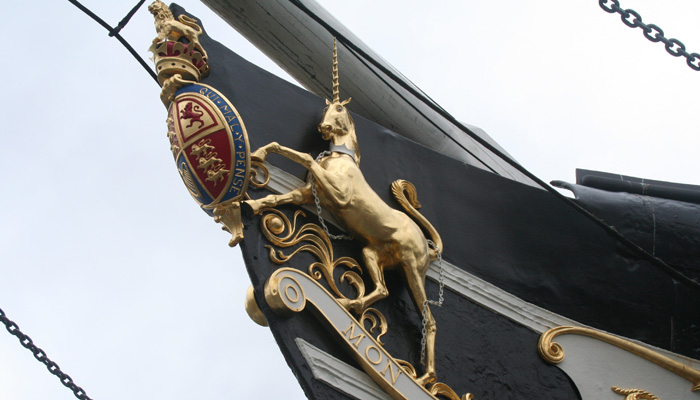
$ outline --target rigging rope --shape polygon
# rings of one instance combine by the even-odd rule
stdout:
[[[327,30],[334,37],[357,57],[359,61],[366,65],[363,59],[370,63],[376,68],[386,75],[394,82],[410,93],[468,135],[489,150],[494,149],[496,156],[502,159],[508,158],[484,140],[454,118],[445,110],[421,92],[391,71],[373,58],[358,46],[353,43],[329,24],[310,10],[299,0],[290,0],[294,5]],[[386,84],[400,97],[404,100],[416,111],[459,147],[475,158],[494,173],[499,174],[477,157],[468,149],[456,139],[420,111],[415,105],[410,102],[395,88],[387,83],[374,69],[368,68],[371,72]]]
[[[537,177],[507,155],[470,130],[465,125],[458,121],[450,114],[372,57],[308,8],[299,0],[290,0],[290,2],[323,27],[364,64],[365,60],[402,88],[461,130],[475,141],[530,179],[547,191],[599,226],[609,235],[624,245],[639,257],[648,260],[653,265],[677,280],[686,284],[696,290],[700,290],[700,282],[695,281],[664,261],[648,252],[635,243],[628,239],[611,226]],[[386,85],[418,112],[416,107],[410,102],[393,86]],[[467,149],[454,138],[431,121],[433,125],[463,149]],[[374,68],[367,68],[381,80],[386,82]]]
[[[120,42],[149,74],[154,79],[157,84],[158,82],[157,75],[146,62],[119,33],[121,30],[128,22],[133,15],[146,0],[140,0],[138,4],[123,18],[115,28],[113,28],[90,10],[81,4],[76,0],[67,0],[102,26],[109,32],[109,36],[114,37]]]

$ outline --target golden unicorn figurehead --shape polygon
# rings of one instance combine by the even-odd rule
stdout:
[[[359,166],[360,160],[360,153],[355,131],[355,127],[354,122],[346,107],[351,100],[351,98],[341,101],[339,94],[338,65],[337,60],[337,47],[335,38],[334,38],[333,61],[333,101],[326,99],[326,107],[321,122],[318,126],[318,130],[322,135],[323,139],[331,141],[330,151],[345,153],[351,155]]]
[[[431,384],[438,389],[447,385],[436,385],[435,354],[436,322],[430,310],[430,304],[442,304],[442,302],[429,301],[425,292],[425,278],[432,261],[440,259],[443,246],[440,236],[437,231],[424,216],[417,211],[418,204],[415,187],[409,182],[397,179],[392,185],[392,192],[405,211],[399,211],[386,204],[368,183],[359,167],[359,151],[353,120],[345,107],[351,99],[340,101],[338,85],[337,46],[334,45],[333,82],[333,101],[326,100],[327,105],[318,128],[324,139],[330,140],[330,156],[325,150],[315,159],[308,153],[300,152],[273,142],[259,148],[251,155],[251,159],[263,164],[270,153],[276,153],[304,167],[309,171],[307,184],[285,193],[269,195],[259,199],[246,200],[247,204],[256,215],[266,209],[286,204],[316,204],[320,222],[327,241],[338,236],[330,234],[321,215],[323,205],[347,231],[365,245],[362,250],[363,266],[371,279],[374,287],[370,293],[358,292],[358,296],[353,299],[342,296],[335,300],[344,308],[361,317],[373,303],[390,296],[383,273],[386,269],[401,268],[417,313],[422,318],[421,344],[425,358],[425,373],[416,379],[417,383],[424,387]],[[355,158],[355,162],[351,162],[345,155]],[[424,231],[430,235],[430,241],[425,235]]]

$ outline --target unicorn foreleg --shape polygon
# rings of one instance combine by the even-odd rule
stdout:
[[[252,153],[251,157],[255,158],[263,162],[266,160],[268,154],[273,153],[279,154],[309,169],[314,160],[309,154],[299,152],[287,147],[283,146],[276,142],[273,142],[261,147]]]
[[[253,209],[254,214],[258,214],[262,209],[285,204],[295,204],[297,205],[313,203],[313,196],[311,188],[308,184],[307,186],[295,189],[287,193],[275,195],[269,195],[260,199],[244,201]]]
[[[267,155],[271,152],[275,152],[272,150],[281,146],[276,142],[272,142],[255,150],[251,155],[251,158],[259,160],[261,162],[265,162]]]
[[[280,145],[276,142],[272,142],[256,150],[250,157],[264,163],[269,153],[276,153],[289,159],[301,165],[311,172],[315,179],[317,179],[322,186],[326,186],[328,182],[326,175],[326,171],[318,164],[310,154],[300,152],[284,146]]]
[[[268,153],[276,153],[289,159],[305,167],[306,169],[311,170],[316,163],[311,155],[307,153],[303,153],[284,146],[282,146],[275,142],[268,144],[266,151]]]
[[[337,179],[333,179],[333,175],[329,173],[317,163],[311,155],[307,153],[303,153],[278,144],[277,142],[273,142],[258,149],[252,154],[252,158],[264,162],[268,154],[272,153],[276,153],[289,159],[305,167],[310,173],[317,184],[322,188],[326,196],[331,198],[333,203],[343,207],[348,202],[352,195],[352,185],[340,184]]]

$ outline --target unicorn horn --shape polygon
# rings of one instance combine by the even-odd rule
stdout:
[[[334,38],[333,59],[333,102],[340,102],[339,97],[339,87],[338,74],[337,51],[336,38]]]

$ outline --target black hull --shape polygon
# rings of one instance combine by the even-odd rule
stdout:
[[[416,185],[425,216],[443,236],[444,260],[532,304],[594,328],[631,338],[696,359],[700,358],[700,292],[697,285],[679,281],[645,257],[637,255],[569,205],[549,193],[464,164],[408,140],[361,117],[354,116],[362,157],[362,169],[368,182],[387,203],[398,207],[391,197],[390,186],[395,179],[406,179]],[[575,386],[559,368],[549,365],[537,355],[538,333],[448,290],[444,307],[434,309],[438,327],[436,366],[439,380],[448,383],[459,393],[471,392],[478,398],[529,398],[580,399]],[[324,100],[257,68],[203,34],[200,41],[210,54],[211,75],[201,81],[218,89],[235,105],[246,126],[252,150],[273,141],[313,156],[328,148],[315,129],[324,106]],[[287,360],[309,398],[345,398],[338,391],[315,379],[294,341],[297,336],[349,364],[356,364],[310,312],[296,313],[294,319],[273,314],[262,297],[264,282],[278,266],[270,261],[258,218],[244,208],[245,240],[240,244],[258,301]],[[390,329],[385,342],[388,351],[418,367],[420,321],[398,274],[387,273],[391,296],[375,305],[388,317]],[[271,156],[268,161],[303,180],[306,170],[280,157]],[[359,245],[334,242],[335,252],[361,259]],[[313,259],[297,258],[291,266],[304,270]],[[430,298],[437,297],[437,285],[430,280],[426,287]],[[684,267],[686,273],[698,272],[696,261]],[[698,206],[691,206],[688,213],[700,217]],[[267,192],[248,190],[255,199]],[[283,208],[289,214],[294,208]]]
[[[436,353],[438,379],[449,384],[459,394],[470,392],[478,399],[516,398],[521,399],[580,399],[577,390],[566,374],[556,366],[549,365],[539,356],[536,346],[539,334],[498,314],[484,308],[447,289],[443,308],[432,307],[438,326]],[[262,293],[267,278],[280,267],[270,262],[269,250],[263,246],[270,244],[260,230],[260,218],[254,215],[246,208],[244,212],[245,233],[246,237],[240,245],[256,295],[256,299],[267,318],[274,337],[308,398],[313,399],[354,399],[317,380],[297,344],[295,339],[300,338],[359,370],[360,368],[337,339],[329,334],[329,329],[310,311],[295,313],[293,317],[276,315],[267,304]],[[383,339],[386,349],[395,357],[406,360],[416,367],[420,366],[420,320],[399,273],[391,271],[386,274],[390,296],[374,305],[389,320],[389,330]],[[336,257],[347,255],[358,258],[361,248],[356,244],[334,242]],[[303,270],[316,259],[306,254],[300,254],[287,265]],[[430,297],[437,297],[438,283],[428,280],[425,288]],[[297,207],[281,207],[290,218]],[[311,215],[304,222],[318,223],[316,217]]]

